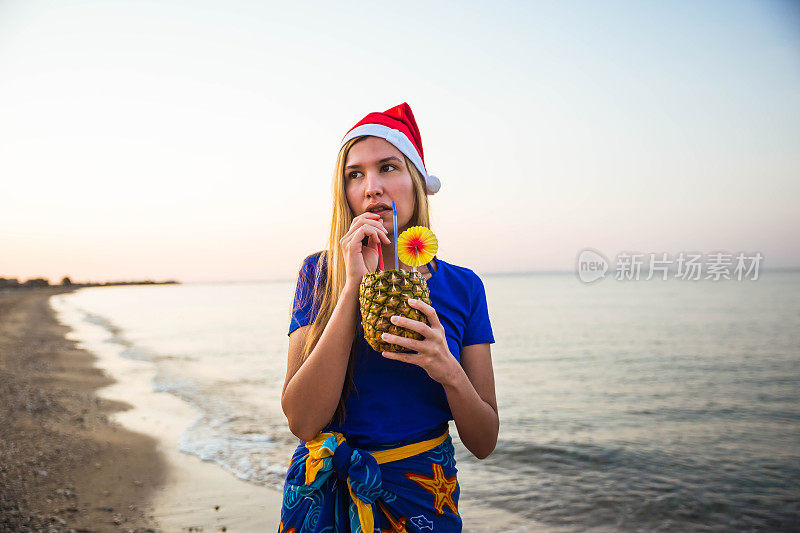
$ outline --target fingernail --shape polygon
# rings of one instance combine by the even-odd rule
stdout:
[[[397,322],[399,319],[399,317],[397,316],[393,316],[389,319],[393,322]]]
[[[386,339],[388,338],[388,334],[387,333],[383,333],[381,336],[382,339]]]
[[[414,303],[418,302],[417,301],[416,299],[410,298],[408,300],[409,304]]]

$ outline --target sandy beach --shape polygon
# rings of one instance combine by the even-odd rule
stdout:
[[[65,338],[67,328],[58,324],[48,303],[49,296],[65,290],[54,288],[0,294],[0,424],[0,472],[2,479],[0,486],[0,528],[15,531],[41,531],[54,527],[61,531],[100,531],[116,528],[138,531],[159,527],[145,506],[156,489],[164,483],[165,461],[156,449],[156,439],[129,431],[111,422],[109,418],[113,413],[126,409],[126,405],[98,397],[96,391],[114,382],[93,366],[94,357]]]
[[[49,303],[50,296],[68,291],[60,287],[0,293],[0,440],[0,531],[271,531],[277,527],[280,507],[280,492],[239,480],[218,466],[179,452],[176,442],[186,420],[192,418],[191,408],[176,398],[149,390],[136,361],[104,362],[69,338],[70,328],[59,323]]]

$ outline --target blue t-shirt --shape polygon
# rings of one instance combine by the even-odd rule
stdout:
[[[324,429],[343,432],[352,445],[368,448],[377,448],[422,440],[436,436],[444,431],[452,417],[443,387],[433,379],[419,366],[385,358],[366,343],[362,326],[359,319],[354,343],[353,388],[345,403],[346,413],[344,423],[332,423]],[[431,303],[444,327],[449,350],[459,362],[463,346],[495,342],[490,322],[483,282],[472,270],[445,262],[437,258],[435,262],[437,268],[427,282],[430,292]],[[324,273],[325,261],[318,261],[323,252],[318,252],[307,257],[300,269],[288,334],[301,326],[311,324],[319,310],[313,301],[314,288],[321,292],[325,281]]]

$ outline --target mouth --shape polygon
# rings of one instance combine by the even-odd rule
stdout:
[[[387,214],[391,214],[392,212],[391,208],[385,204],[377,204],[367,209],[368,212],[377,213],[382,217]]]

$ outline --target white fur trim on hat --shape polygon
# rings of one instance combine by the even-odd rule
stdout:
[[[440,180],[435,176],[429,176],[425,168],[420,156],[412,142],[400,131],[381,124],[362,124],[349,132],[342,141],[340,148],[347,142],[355,137],[364,136],[373,136],[385,139],[393,145],[407,157],[408,157],[422,175],[425,180],[427,191],[429,195],[435,194],[440,189],[441,185]]]

